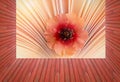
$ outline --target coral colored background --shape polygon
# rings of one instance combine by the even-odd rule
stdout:
[[[16,46],[15,40],[16,42],[15,34],[16,36],[15,30],[16,32],[15,22],[16,18],[15,20],[16,3],[15,0],[0,0],[0,82],[4,81],[7,82],[7,81],[12,82],[20,82],[18,81],[25,82],[34,82],[32,81],[39,82],[120,82],[120,0],[106,0],[106,28],[106,46],[107,50],[106,55],[106,59],[16,59],[15,57],[16,53],[16,49],[15,44]]]

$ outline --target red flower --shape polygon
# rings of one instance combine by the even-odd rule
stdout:
[[[46,26],[47,28],[45,32],[45,38],[49,47],[50,48],[54,50],[57,54],[65,57],[66,56],[70,56],[74,54],[75,52],[79,50],[83,47],[86,40],[88,36],[87,31],[83,30],[83,23],[80,18],[79,19],[76,15],[72,14],[62,14],[58,16],[56,16],[53,18],[47,21],[47,26]]]

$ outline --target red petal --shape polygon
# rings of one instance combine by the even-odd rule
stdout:
[[[88,37],[88,35],[87,31],[81,31],[81,33],[80,33],[78,38],[79,38],[85,41]]]
[[[64,54],[64,47],[65,49],[64,44],[63,46],[60,42],[56,42],[54,46],[54,49],[57,54],[63,56]]]

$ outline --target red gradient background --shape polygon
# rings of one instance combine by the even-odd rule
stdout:
[[[7,82],[55,82],[120,82],[120,0],[106,0],[106,48],[106,59],[16,59],[16,37],[15,39],[16,33],[16,16],[15,10],[16,12],[16,4],[15,0],[0,0],[0,82],[4,81]]]

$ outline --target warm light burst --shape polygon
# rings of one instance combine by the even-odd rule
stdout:
[[[49,47],[45,37],[44,34],[46,32],[47,28],[47,24],[50,23],[46,20],[49,20],[53,18],[62,14],[66,15],[66,14],[70,15],[74,13],[76,16],[82,23],[82,29],[88,32],[88,36],[90,36],[85,40],[87,40],[84,44],[81,49],[74,53],[74,54],[70,56],[69,57],[67,53],[64,53],[64,57],[63,55],[62,58],[70,57],[71,58],[104,58],[105,56],[105,0],[17,0],[16,19],[16,57],[19,58],[58,58],[62,56],[60,55],[58,55],[54,50]],[[55,24],[54,20],[53,22],[52,20],[52,25]],[[72,22],[75,22],[75,20],[72,20]],[[66,36],[68,40],[68,38],[70,37]],[[63,38],[63,34],[61,34],[62,36]],[[74,49],[71,50],[75,51]]]

